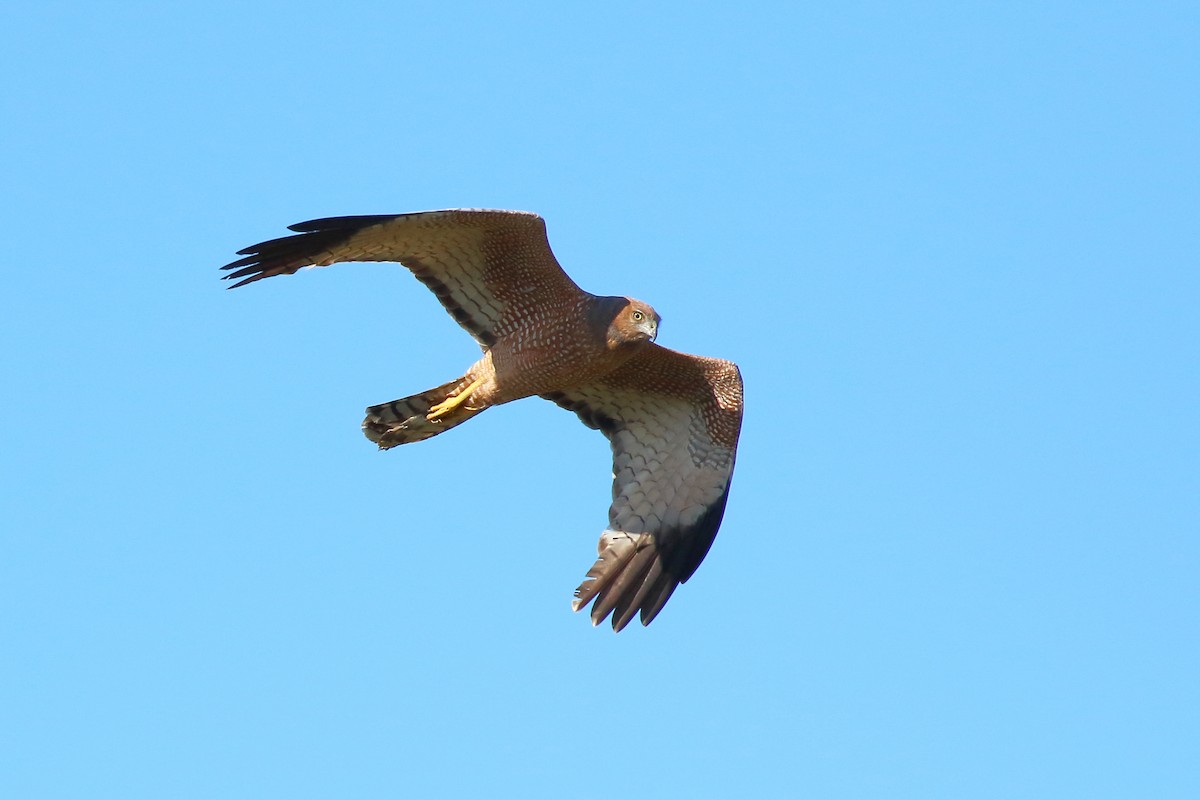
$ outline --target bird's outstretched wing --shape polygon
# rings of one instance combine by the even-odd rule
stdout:
[[[483,346],[491,346],[508,326],[516,324],[540,304],[571,301],[582,292],[560,267],[549,246],[543,218],[533,213],[491,210],[446,210],[396,215],[354,216],[319,219],[288,226],[298,234],[268,241],[238,251],[244,257],[225,266],[226,278],[238,281],[231,289],[271,276],[294,273],[303,268],[352,261],[395,261],[407,267],[433,292],[456,321]]]
[[[609,528],[600,536],[599,557],[576,592],[573,607],[578,610],[595,600],[590,617],[597,625],[611,613],[614,630],[620,630],[639,612],[644,626],[654,619],[679,584],[688,580],[707,554],[722,520],[732,475],[742,414],[742,381],[737,367],[731,362],[688,355],[650,344],[619,369],[590,384],[542,396],[577,414],[584,423],[605,433],[613,449],[613,501],[609,514]]]

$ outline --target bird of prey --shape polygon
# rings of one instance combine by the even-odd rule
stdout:
[[[593,295],[580,289],[562,269],[550,249],[543,218],[533,213],[495,210],[447,210],[405,214],[324,218],[289,226],[296,233],[239,250],[243,257],[225,266],[235,287],[309,267],[345,262],[400,262],[431,290],[450,314],[478,343],[484,353],[462,376],[430,390],[369,408],[361,429],[382,449],[430,438],[459,425],[492,406],[537,395],[577,414],[584,424],[605,434],[613,451],[613,486],[608,528],[600,536],[597,559],[574,594],[575,611],[594,601],[590,617],[596,626],[611,614],[613,629],[619,631],[638,613],[643,625],[651,623],[680,583],[688,581],[710,549],[725,511],[742,417],[742,382],[737,366],[728,361],[679,353],[654,343],[661,318],[647,303],[626,297]]]

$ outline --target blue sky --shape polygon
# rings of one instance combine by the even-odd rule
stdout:
[[[0,157],[7,280],[2,302],[3,421],[0,586],[0,796],[25,798],[592,797],[1185,798],[1200,794],[1200,543],[1200,216],[1200,11],[1189,3],[761,4],[212,3],[10,4],[0,13]],[[662,314],[661,344],[739,362],[748,400],[736,481],[722,530],[708,559],[650,628],[594,629],[568,606],[606,520],[610,463],[605,440],[550,404],[534,399],[492,410],[444,437],[380,454],[358,432],[362,409],[456,377],[478,351],[420,284],[394,265],[344,265],[225,292],[217,269],[240,249],[312,217],[462,207],[524,208],[544,215],[558,259],[586,290],[642,297]]]

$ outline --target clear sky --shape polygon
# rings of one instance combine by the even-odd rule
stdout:
[[[1200,8],[1194,3],[276,3],[8,3],[0,14],[0,171],[4,248],[0,537],[0,796],[8,798],[1192,798],[1200,796]],[[568,608],[606,520],[611,465],[605,440],[537,398],[496,409],[440,438],[379,454],[358,432],[362,409],[457,377],[478,350],[417,281],[396,265],[341,265],[225,292],[218,270],[237,250],[311,217],[462,207],[522,208],[544,215],[558,259],[586,290],[644,298],[663,315],[660,344],[739,362],[748,398],[738,469],[724,525],[708,559],[652,626],[614,634]]]

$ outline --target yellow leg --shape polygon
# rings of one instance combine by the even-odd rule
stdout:
[[[457,408],[477,389],[485,382],[485,378],[481,377],[476,379],[461,391],[443,401],[432,406],[426,415],[426,420],[433,421],[448,414]]]

